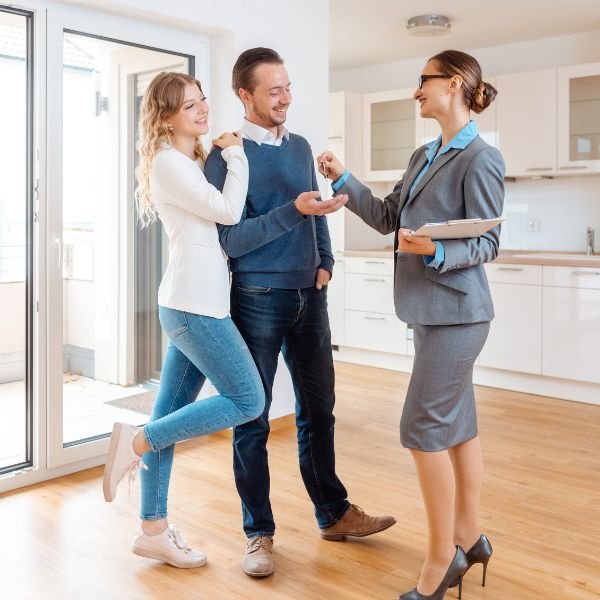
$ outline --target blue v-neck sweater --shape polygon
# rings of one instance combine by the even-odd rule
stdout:
[[[334,264],[326,217],[304,216],[298,212],[293,202],[300,193],[318,189],[310,144],[302,137],[291,133],[288,138],[283,138],[281,146],[265,144],[260,145],[249,139],[244,139],[244,148],[249,164],[249,183],[246,205],[240,222],[233,226],[219,225],[220,244],[229,256],[230,268],[235,281],[247,284],[286,289],[298,289],[315,286],[316,270],[321,267],[331,272]],[[217,148],[211,151],[205,163],[205,174],[209,182],[222,191],[227,171],[226,163],[221,156],[221,150]]]

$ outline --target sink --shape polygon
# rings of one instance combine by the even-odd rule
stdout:
[[[557,253],[531,252],[529,253],[511,254],[511,257],[515,258],[536,259],[536,258],[543,259],[551,259],[573,261],[590,260],[600,262],[600,255],[572,254],[574,253]]]

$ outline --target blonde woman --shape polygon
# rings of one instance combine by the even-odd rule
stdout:
[[[226,258],[219,245],[216,223],[234,225],[240,220],[245,203],[248,181],[248,167],[240,133],[225,133],[212,142],[222,149],[229,170],[222,193],[206,181],[203,171],[205,154],[199,137],[207,133],[209,109],[199,81],[189,75],[163,72],[153,79],[144,97],[141,112],[137,201],[141,221],[145,226],[159,217],[169,238],[169,262],[158,292],[159,316],[162,327],[170,341],[162,370],[160,388],[149,423],[142,428],[116,422],[112,433],[103,484],[105,501],[114,501],[118,484],[125,475],[141,467],[141,525],[134,539],[132,551],[138,555],[159,560],[180,568],[200,567],[206,563],[206,555],[189,546],[181,534],[167,519],[167,497],[175,443],[247,422],[258,417],[264,409],[264,390],[251,354],[229,315],[229,278]],[[214,384],[219,394],[194,402],[207,377]]]

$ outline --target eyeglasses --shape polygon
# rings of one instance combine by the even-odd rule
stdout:
[[[440,75],[420,75],[418,82],[418,86],[421,90],[422,88],[423,83],[430,79],[441,78],[449,78],[453,77],[449,75],[444,75],[438,74]]]

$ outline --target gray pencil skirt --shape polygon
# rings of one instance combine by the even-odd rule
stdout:
[[[474,364],[486,341],[490,327],[490,322],[446,326],[414,325],[414,337],[415,355],[412,373],[402,413],[400,428],[401,442],[404,447],[426,451],[439,451],[453,447],[477,436],[477,417],[472,376]]]

